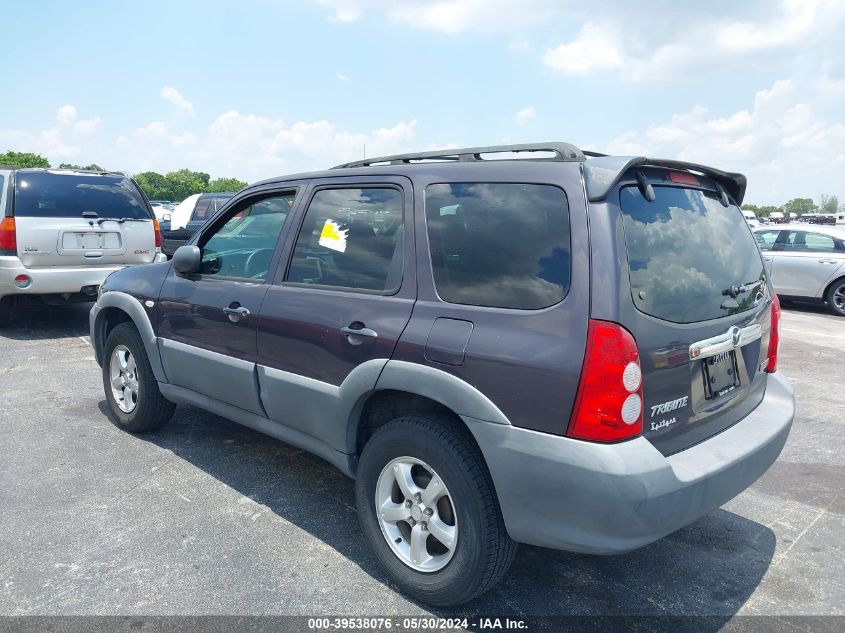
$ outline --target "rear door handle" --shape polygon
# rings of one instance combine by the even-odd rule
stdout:
[[[238,321],[242,318],[246,318],[251,314],[249,309],[241,306],[235,307],[230,306],[223,308],[223,312],[228,316],[230,321],[234,323]]]
[[[820,263],[829,264],[834,264],[838,263],[838,261],[833,259],[820,259],[818,260]]]
[[[354,328],[350,326],[346,326],[341,328],[341,332],[349,336],[370,338],[371,339],[376,339],[378,336],[377,332],[371,329],[366,327]]]

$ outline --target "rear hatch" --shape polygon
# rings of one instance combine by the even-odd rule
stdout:
[[[759,404],[764,394],[772,295],[760,252],[740,209],[730,200],[720,185],[703,175],[645,167],[618,187],[631,295],[622,298],[621,323],[634,334],[640,352],[644,387],[643,430],[645,436],[666,456],[689,447],[737,423]]]
[[[68,266],[101,266],[152,262],[156,254],[153,214],[134,181],[122,175],[56,171],[34,171],[22,170],[16,173],[12,210],[15,220],[18,256],[25,267]]]

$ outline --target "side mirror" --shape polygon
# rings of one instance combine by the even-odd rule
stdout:
[[[173,255],[173,268],[177,273],[186,274],[190,274],[198,272],[201,266],[201,253],[199,248],[194,245],[186,245],[178,248]]]

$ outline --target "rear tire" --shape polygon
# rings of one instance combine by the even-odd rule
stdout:
[[[15,297],[7,296],[5,297],[0,297],[0,327],[5,327],[11,324],[11,319],[12,305]]]
[[[396,418],[379,429],[364,447],[360,458],[356,483],[356,502],[363,531],[384,571],[405,593],[427,604],[438,606],[460,605],[486,592],[500,581],[512,563],[517,545],[507,534],[492,481],[482,456],[467,429],[448,417],[431,414],[413,414]],[[442,484],[440,495],[429,492],[435,478]],[[403,488],[399,483],[402,473],[407,473]],[[406,510],[410,518],[395,518]],[[415,534],[422,546],[414,547]],[[426,507],[426,499],[437,499]]]
[[[840,316],[845,316],[845,276],[833,282],[828,289],[825,298],[827,302],[829,310],[835,315]]]
[[[160,392],[142,341],[138,331],[132,323],[124,322],[117,325],[108,335],[104,348],[102,373],[105,395],[113,420],[117,426],[129,432],[138,433],[158,429],[169,421],[175,408],[174,404],[164,398]]]

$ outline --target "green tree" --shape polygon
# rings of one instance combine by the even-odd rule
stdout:
[[[834,195],[821,194],[818,205],[819,210],[824,213],[836,213],[839,207],[839,203],[838,196]]]
[[[248,183],[237,179],[229,177],[230,178],[218,178],[209,182],[206,188],[206,192],[236,192],[247,186]]]
[[[165,176],[157,172],[150,171],[137,174],[133,177],[149,199],[170,200],[175,200],[172,196],[172,189],[169,182]]]
[[[51,166],[48,160],[39,154],[24,152],[17,152],[10,150],[5,153],[0,154],[0,165],[18,168],[26,168],[30,167],[43,168],[50,168]]]
[[[202,172],[197,172],[187,169],[183,169],[176,171],[167,173],[165,176],[168,182],[171,191],[171,195],[168,199],[175,201],[181,201],[193,194],[205,192],[210,180],[209,174]]]
[[[816,208],[811,198],[795,198],[783,205],[783,211],[787,213],[796,213],[800,215],[806,213],[814,212]]]
[[[75,164],[63,163],[59,165],[59,169],[73,169],[78,170],[101,171],[107,171],[98,165],[93,163],[85,166],[77,165]]]

